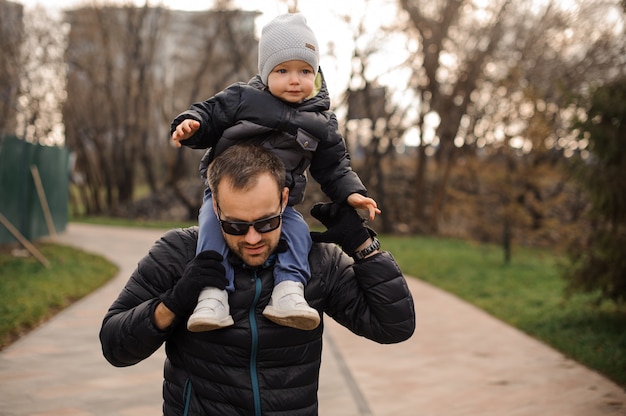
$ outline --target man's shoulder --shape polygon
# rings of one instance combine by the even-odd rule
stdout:
[[[331,243],[314,242],[311,246],[311,249],[309,253],[309,257],[313,256],[318,257],[324,254],[325,253],[329,253],[333,251],[338,248],[335,244]]]
[[[163,254],[167,253],[176,256],[175,252],[179,254],[184,261],[189,256],[193,257],[196,249],[198,234],[198,226],[191,226],[193,227],[171,229],[165,232],[161,238],[157,241],[153,247],[152,251],[156,251]]]
[[[176,238],[180,239],[184,239],[186,240],[190,239],[194,240],[197,239],[198,233],[198,226],[192,226],[184,228],[173,228],[165,232],[162,238],[167,240]]]
[[[314,242],[309,253],[309,264],[313,273],[313,269],[327,269],[328,267],[335,268],[340,262],[349,260],[349,257],[344,255],[343,251],[334,243],[324,243]]]

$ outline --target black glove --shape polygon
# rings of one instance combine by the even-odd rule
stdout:
[[[222,264],[223,257],[215,251],[203,251],[187,264],[182,276],[174,286],[160,297],[161,301],[178,317],[190,315],[194,309],[198,301],[198,297],[202,289],[207,286],[225,289],[227,282],[225,275],[225,270]]]
[[[356,210],[345,203],[317,203],[312,208],[310,212],[312,216],[320,221],[328,230],[324,232],[310,232],[313,241],[318,242],[333,242],[339,244],[348,255],[353,255],[357,248],[364,243],[367,239],[376,235],[374,231],[364,225],[364,219],[360,217]]]

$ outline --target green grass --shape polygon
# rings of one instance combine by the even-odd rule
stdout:
[[[504,265],[501,247],[491,245],[480,245],[462,241],[414,237],[400,238],[386,238],[381,238],[384,248],[392,253],[406,274],[428,282],[461,298],[557,349],[567,356],[607,376],[622,386],[626,387],[626,308],[611,304],[595,305],[593,295],[577,295],[566,298],[564,294],[565,282],[559,275],[558,257],[545,250],[517,249],[508,265]]]
[[[22,334],[35,327],[75,301],[88,294],[116,275],[117,267],[103,258],[65,246],[50,244],[37,244],[38,248],[50,263],[50,267],[46,268],[32,257],[14,257],[7,246],[0,247],[0,349],[4,348]]]

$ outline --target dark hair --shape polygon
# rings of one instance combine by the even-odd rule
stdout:
[[[253,187],[256,183],[257,178],[262,174],[266,173],[271,175],[275,180],[280,193],[285,185],[285,168],[283,163],[276,155],[262,147],[257,145],[235,145],[228,148],[211,162],[208,168],[207,175],[207,181],[215,199],[217,193],[218,187],[224,178],[228,179],[233,189],[240,190],[247,190]]]

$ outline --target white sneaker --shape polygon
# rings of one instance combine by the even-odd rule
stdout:
[[[190,332],[201,332],[214,330],[234,325],[232,317],[229,312],[228,295],[227,291],[211,287],[206,287],[200,293],[197,306],[187,322],[187,327]]]
[[[304,296],[304,287],[300,282],[284,281],[279,283],[274,287],[270,301],[264,310],[263,315],[267,318],[280,325],[291,327],[303,330],[311,330],[316,328],[320,322],[320,317],[318,312],[309,306]]]

